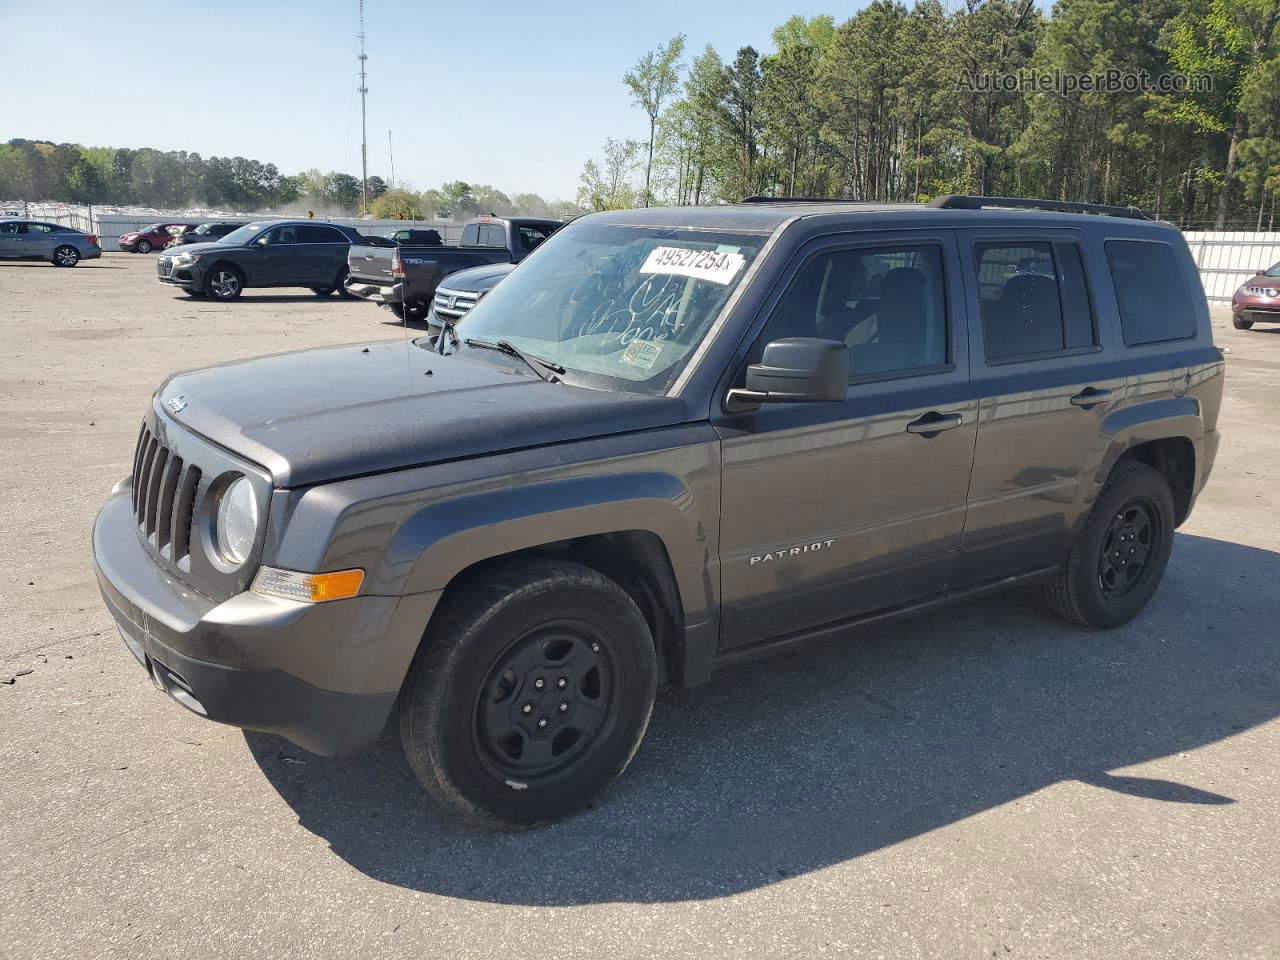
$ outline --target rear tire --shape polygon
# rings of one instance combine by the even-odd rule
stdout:
[[[148,240],[139,240],[136,246],[136,252],[143,254],[149,253],[152,249],[152,245]]]
[[[577,811],[623,771],[636,751],[647,728],[656,690],[657,662],[652,635],[635,602],[618,584],[589,567],[566,561],[541,560],[501,568],[459,589],[434,616],[401,695],[401,740],[411,767],[427,791],[444,806],[471,822],[492,828],[521,829],[550,821]]]
[[[1165,476],[1145,464],[1124,460],[1114,468],[1068,554],[1067,560],[1058,576],[1045,587],[1046,600],[1053,611],[1068,621],[1092,628],[1109,629],[1128,623],[1146,606],[1159,585],[1171,554],[1174,526],[1174,501]]]
[[[62,267],[74,267],[80,262],[80,255],[78,251],[75,247],[68,245],[64,245],[56,248],[53,254],[53,262],[55,266]]]
[[[1240,330],[1249,330],[1254,326],[1254,321],[1233,317],[1232,320],[1234,328]]]
[[[212,299],[220,301],[230,301],[239,297],[243,289],[244,284],[243,277],[237,269],[225,264],[217,264],[210,272],[206,278],[204,285],[204,293]]]
[[[426,313],[426,309],[420,305],[396,303],[391,303],[386,305],[396,318],[402,321],[416,321],[422,319]]]
[[[349,276],[349,268],[345,265],[339,272],[335,281],[335,289],[339,296],[345,299],[354,299],[354,295],[347,290],[345,285],[346,281]]]

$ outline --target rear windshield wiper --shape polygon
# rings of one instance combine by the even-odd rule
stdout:
[[[557,375],[566,373],[564,366],[534,355],[525,353],[506,340],[492,341],[474,338],[468,338],[464,341],[467,346],[477,347],[495,350],[522,361],[541,378],[546,381],[556,383],[561,381]]]

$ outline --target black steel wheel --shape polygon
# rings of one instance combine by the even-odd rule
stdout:
[[[1126,460],[1117,464],[1098,496],[1087,520],[1074,541],[1061,572],[1046,587],[1046,598],[1052,610],[1070,621],[1095,628],[1112,628],[1128,622],[1143,609],[1159,586],[1173,546],[1174,506],[1169,484],[1160,472],[1143,463]]]
[[[590,623],[582,621],[554,621],[541,626],[519,640],[496,661],[479,693],[473,732],[481,759],[496,775],[543,783],[558,776],[572,775],[575,762],[595,741],[607,723],[614,672],[611,668],[607,638]]]
[[[401,736],[407,759],[426,789],[443,805],[472,822],[498,828],[523,828],[558,819],[583,807],[628,765],[646,731],[656,689],[657,663],[652,635],[633,599],[618,584],[592,569],[567,560],[534,560],[496,570],[451,593],[431,621],[401,696]]]

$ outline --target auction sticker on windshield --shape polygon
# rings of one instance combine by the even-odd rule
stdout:
[[[639,270],[640,274],[676,275],[702,279],[722,285],[728,284],[744,266],[745,258],[741,253],[719,250],[658,246],[653,249]]]

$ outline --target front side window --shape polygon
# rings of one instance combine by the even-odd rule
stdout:
[[[757,348],[757,354],[768,341],[789,337],[816,337],[844,341],[850,348],[850,374],[856,378],[937,367],[949,362],[944,278],[940,247],[930,244],[836,250],[816,256],[805,264],[775,309]]]
[[[464,344],[467,338],[507,341],[526,352],[565,366],[567,380],[600,388],[657,394],[665,392],[684,369],[762,246],[764,237],[669,228],[585,224],[560,230],[544,244],[538,256],[524,263],[467,313],[457,327],[459,354],[487,362],[510,363],[502,354]],[[523,364],[509,363],[523,372]]]
[[[10,221],[6,222],[0,221],[0,235],[15,235],[25,232],[25,224]]]
[[[1129,346],[1182,339],[1195,335],[1196,322],[1190,299],[1172,249],[1167,243],[1124,240],[1107,240],[1105,247],[1116,293],[1124,342]]]
[[[983,326],[985,355],[988,362],[1047,355],[1096,346],[1096,329],[1079,248],[1072,242],[1017,240],[975,244]]]
[[[298,228],[291,225],[279,227],[271,231],[268,235],[268,241],[270,245],[289,244],[294,244],[299,242],[298,237]]]

